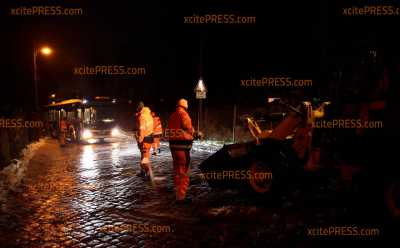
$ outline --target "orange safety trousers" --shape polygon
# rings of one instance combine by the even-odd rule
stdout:
[[[143,170],[148,171],[148,166],[150,166],[150,155],[151,143],[143,142],[141,143],[139,143],[139,147],[141,154],[141,162],[140,164]]]
[[[160,137],[158,137],[154,136],[153,141],[154,139],[153,146],[153,150],[156,151],[157,151],[157,150],[160,146]]]
[[[176,191],[176,196],[177,200],[182,200],[185,198],[189,185],[189,176],[190,154],[190,150],[171,150],[173,160],[174,174],[174,180]]]

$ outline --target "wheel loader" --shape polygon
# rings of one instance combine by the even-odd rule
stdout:
[[[249,193],[262,194],[268,194],[276,190],[284,189],[289,184],[299,179],[305,172],[315,170],[320,161],[320,150],[312,146],[312,139],[315,120],[325,117],[325,108],[331,102],[324,102],[314,109],[310,102],[302,102],[298,107],[294,107],[279,99],[274,99],[272,103],[277,103],[287,109],[285,116],[272,130],[262,130],[252,116],[244,116],[244,121],[254,139],[248,142],[226,145],[201,163],[199,167],[203,174],[212,173],[221,177],[206,178],[210,187],[222,189],[235,189]],[[391,170],[382,169],[378,168],[371,170],[365,169],[360,174],[367,175],[361,184],[354,187],[364,188],[364,194],[370,195],[367,202],[375,202],[383,200],[384,210],[389,218],[395,220],[400,220],[400,183],[397,167],[393,166]],[[372,194],[381,186],[371,184],[371,180],[376,182],[376,177],[384,178],[383,192]],[[272,176],[257,179],[257,173],[267,173]],[[239,178],[234,176],[238,171],[248,176]],[[371,191],[371,187],[376,188]]]
[[[303,170],[305,166],[312,167],[314,155],[311,145],[313,126],[315,120],[324,116],[324,107],[330,103],[325,101],[316,109],[313,108],[310,102],[304,102],[296,108],[286,103],[280,99],[275,99],[271,102],[278,103],[288,110],[288,112],[283,120],[272,130],[261,130],[256,121],[251,117],[245,117],[244,120],[254,138],[252,141],[243,143],[227,145],[208,158],[199,165],[203,174],[221,175],[206,179],[208,183],[211,187],[220,188],[233,188],[249,190],[262,194],[270,191],[274,188],[281,187]],[[240,174],[248,176],[237,177],[233,176]],[[268,177],[262,177],[256,175],[266,175],[272,175]]]

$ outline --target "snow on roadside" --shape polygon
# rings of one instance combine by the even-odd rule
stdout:
[[[26,169],[28,164],[35,154],[38,149],[44,144],[46,139],[41,139],[38,141],[30,144],[25,148],[21,151],[19,159],[13,159],[10,164],[0,171],[0,202],[1,206],[0,211],[5,211],[5,203],[7,200],[7,196],[9,191],[16,191],[22,180],[25,174]]]
[[[202,152],[215,152],[224,146],[224,144],[228,144],[221,141],[203,140],[199,141],[194,141],[193,145],[192,150]]]

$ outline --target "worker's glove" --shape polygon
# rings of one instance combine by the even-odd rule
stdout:
[[[195,131],[193,135],[195,141],[196,140],[200,140],[204,138],[204,134],[200,131]]]

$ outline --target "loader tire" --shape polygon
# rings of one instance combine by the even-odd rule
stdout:
[[[385,204],[388,211],[391,217],[395,219],[400,219],[400,182],[390,182],[385,188],[385,193],[384,191],[385,197]]]
[[[271,190],[272,184],[272,175],[271,170],[269,170],[267,165],[263,161],[259,160],[254,160],[250,166],[250,176],[249,181],[250,185],[255,192],[263,194],[268,192]]]

